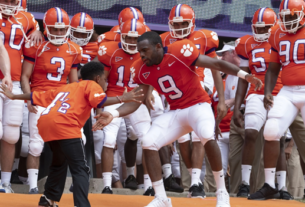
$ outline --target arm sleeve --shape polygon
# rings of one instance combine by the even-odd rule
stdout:
[[[85,90],[85,94],[89,103],[91,107],[96,108],[101,108],[103,104],[104,104],[107,99],[107,97],[105,93],[101,87],[101,86],[96,83],[92,81],[90,81],[87,86]]]
[[[196,62],[200,54],[200,53],[195,44],[189,40],[180,40],[182,41],[178,41],[168,46],[168,49],[169,53],[173,54],[177,57],[188,66],[193,66]],[[193,68],[195,69],[194,66]]]
[[[33,64],[35,63],[35,59],[37,48],[34,46],[31,47],[28,41],[27,43],[23,44],[23,51],[24,61],[25,61],[29,62]]]
[[[73,62],[71,69],[77,69],[82,60],[82,55],[83,51],[81,47],[77,46],[76,48],[77,52],[76,56]]]
[[[219,39],[217,33],[213,31],[211,31],[205,30],[209,32],[206,34],[207,38],[207,45],[206,49],[205,54],[206,55],[212,58],[215,58],[217,56],[216,51],[217,47],[218,49],[219,43]]]

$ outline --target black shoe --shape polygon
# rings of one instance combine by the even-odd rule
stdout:
[[[11,180],[10,182],[13,184],[23,184],[23,182],[19,180],[18,171],[17,169],[12,171]]]
[[[73,193],[73,185],[72,183],[69,189],[69,191]]]
[[[203,186],[200,182],[199,185],[192,185],[189,190],[188,198],[205,198],[206,196],[204,191]]]
[[[58,207],[58,205],[54,202],[48,199],[47,198],[45,195],[42,195],[40,198],[40,200],[38,206],[51,207]]]
[[[155,196],[155,192],[153,188],[154,187],[149,187],[144,193],[143,195],[146,196]]]
[[[249,195],[250,190],[250,186],[243,182],[239,187],[239,190],[237,194],[237,197],[243,197],[247,198]]]
[[[174,178],[172,174],[169,177],[164,180],[164,186],[166,191],[181,193],[185,190],[177,183],[175,178]]]
[[[110,187],[107,186],[103,189],[102,194],[113,194],[112,188],[111,190]]]
[[[271,187],[269,184],[265,183],[263,187],[259,190],[256,192],[252,194],[247,198],[250,200],[261,200],[274,199],[278,199],[280,198],[280,194],[278,190]]]
[[[137,187],[137,182],[135,176],[131,175],[129,175],[125,181],[124,184],[125,182],[124,188],[128,188],[133,190],[137,190],[138,186]]]
[[[280,199],[287,200],[293,200],[294,198],[287,190],[287,189],[283,187],[280,191],[279,189],[280,197]]]

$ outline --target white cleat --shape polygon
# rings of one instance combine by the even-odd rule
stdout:
[[[230,199],[229,195],[226,190],[227,189],[220,189],[218,190],[217,190],[216,194],[217,198],[217,202],[216,207],[230,207]]]
[[[144,207],[172,207],[171,199],[169,198],[163,198],[155,197],[153,201],[152,201],[146,206]]]
[[[1,185],[0,186],[0,193],[14,193],[14,192],[11,187],[11,184],[7,184],[5,183]]]

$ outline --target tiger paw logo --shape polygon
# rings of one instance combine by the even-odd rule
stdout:
[[[99,49],[98,53],[101,57],[102,56],[107,53],[106,52],[107,48],[104,46],[100,46]]]
[[[194,48],[189,45],[191,44],[186,44],[188,45],[183,45],[183,49],[182,47],[181,52],[185,57],[187,57],[191,56],[194,49],[192,49]]]
[[[98,39],[98,43],[102,42],[103,38],[104,40],[106,36],[104,35],[106,34],[103,34],[99,36]]]

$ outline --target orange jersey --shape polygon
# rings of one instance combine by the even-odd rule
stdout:
[[[82,48],[73,42],[69,41],[69,47],[67,42],[60,46],[53,45],[48,41],[44,41],[40,46],[34,46],[30,47],[29,44],[25,44],[23,51],[24,55],[24,60],[34,64],[34,68],[31,77],[31,91],[44,91],[49,90],[53,88],[59,87],[67,84],[67,78],[70,73],[71,69],[77,69],[78,66],[82,59]]]
[[[232,112],[229,108],[227,114],[227,115],[223,118],[219,125],[221,132],[229,132],[230,130],[230,125],[231,119],[233,115],[233,110]],[[217,116],[217,106],[219,101],[218,94],[215,87],[214,86],[214,91],[212,97],[212,106],[214,113],[216,119]],[[225,81],[227,80],[223,80],[223,83],[225,89]]]
[[[38,121],[37,128],[38,126],[39,133],[45,142],[67,139],[82,138],[81,129],[89,118],[92,108],[100,108],[107,99],[106,95],[100,85],[93,81],[81,81],[65,85],[56,89],[41,92],[35,91],[32,93],[31,98],[32,104],[41,106],[47,108],[42,113]]]
[[[89,42],[87,45],[83,46],[82,47],[83,51],[81,64],[83,65],[91,61],[97,56],[98,50],[98,43],[96,42]]]
[[[113,42],[108,42],[100,45],[98,55],[98,60],[105,65],[105,70],[109,72],[108,79],[108,84],[106,94],[107,92],[107,96],[111,97],[119,95],[120,97],[124,91],[124,87],[127,87],[128,91],[137,86],[137,84],[134,84],[132,80],[130,71],[130,67],[135,60],[140,59],[140,53],[132,54],[128,54],[123,50],[120,42],[115,42],[111,41]]]
[[[28,35],[37,29],[37,23],[32,14],[25,12],[19,12],[15,17],[18,21],[18,22],[12,17],[6,18],[2,18],[1,36],[4,42],[4,45],[7,51],[10,58],[11,72],[11,77],[13,81],[20,81],[21,74],[22,68],[22,48],[24,44],[25,39],[23,34],[22,29],[26,35]],[[4,77],[0,70],[0,80]],[[18,24],[21,23],[22,25]]]
[[[269,65],[271,53],[271,45],[267,42],[256,42],[253,37],[252,35],[246,35],[237,40],[235,50],[239,57],[243,59],[244,60],[249,61],[249,68],[251,72],[254,76],[258,78],[264,83],[265,81],[265,76]],[[281,80],[281,72],[280,72],[275,87],[272,93],[273,95],[277,95],[280,90],[283,86]],[[253,94],[257,94],[264,95],[264,86],[259,90],[255,91],[255,86],[253,85],[252,84],[248,92],[248,95]]]
[[[183,109],[199,103],[210,102],[210,99],[206,91],[202,88],[197,74],[196,74],[194,65],[200,53],[194,44],[188,40],[181,40],[169,45],[164,48],[164,56],[162,62],[158,65],[154,65],[150,67],[146,66],[141,59],[135,61],[130,70],[132,71],[135,83],[144,84],[153,86],[160,94],[164,94],[170,106],[170,110]]]
[[[291,34],[281,31],[280,27],[277,25],[271,28],[271,34],[268,40],[272,47],[272,51],[271,58],[270,62],[274,62],[282,64],[282,81],[283,85],[305,85],[304,69],[305,63],[305,49],[304,40],[305,36],[304,31],[305,33],[305,29],[304,27],[298,30],[295,34]]]
[[[120,42],[121,40],[121,34],[116,32],[110,31],[109,31],[105,33],[100,35],[98,38],[98,44],[101,44],[112,41]]]

